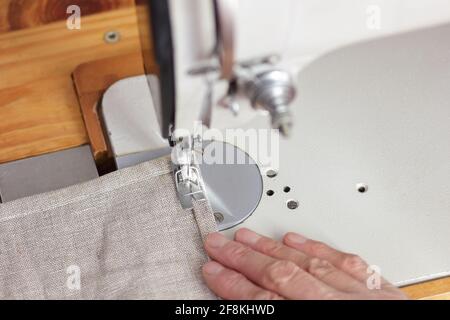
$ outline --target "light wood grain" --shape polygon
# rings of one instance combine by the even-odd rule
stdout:
[[[140,47],[136,20],[135,7],[85,17],[82,30],[67,30],[65,22],[59,22],[35,28],[0,34],[0,120],[0,163],[19,159],[81,145],[89,142],[88,141],[71,75],[78,65],[94,60],[140,52]],[[103,39],[104,33],[110,30],[118,30],[121,34],[121,40],[115,44],[106,44]]]
[[[402,290],[412,299],[448,300],[450,300],[450,277],[446,277],[439,279],[425,282],[409,286],[403,287]]]
[[[2,76],[0,80],[0,88],[15,86],[38,79],[60,74],[69,74],[80,64],[85,62],[128,53],[139,50],[139,42],[136,21],[135,8],[114,11],[99,15],[94,15],[86,18],[82,30],[67,30],[65,23],[55,23],[40,27],[7,33],[0,35],[0,71]],[[107,44],[103,41],[104,33],[111,30],[118,30],[121,34],[121,41],[115,44]]]
[[[61,75],[46,79],[42,79],[19,86],[0,90],[0,137],[0,162],[4,162],[66,148],[70,146],[77,146],[86,142],[86,138],[83,124],[80,120],[78,108],[76,101],[76,96],[73,91],[73,85],[70,79]]]

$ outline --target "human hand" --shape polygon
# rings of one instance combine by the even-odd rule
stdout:
[[[406,299],[408,298],[397,288],[385,280],[380,278],[381,288],[370,290],[366,284],[368,264],[358,256],[336,250],[323,243],[309,239],[294,233],[287,233],[281,242],[260,235],[246,228],[236,231],[234,242],[219,233],[213,233],[208,236],[205,243],[205,247],[208,254],[213,260],[203,265],[203,274],[208,287],[222,299],[254,299],[258,300],[275,299]]]

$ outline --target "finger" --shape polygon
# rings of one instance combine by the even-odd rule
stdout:
[[[278,259],[291,261],[295,263],[300,267],[308,272],[323,282],[336,289],[347,292],[356,292],[366,288],[363,284],[347,274],[333,266],[333,265],[325,260],[317,258],[312,258],[301,252],[272,239],[258,234],[248,229],[244,228],[239,230],[235,233],[235,240],[244,244],[255,250],[272,257]]]
[[[295,233],[287,233],[283,239],[283,243],[310,256],[329,261],[333,265],[337,268],[347,273],[359,281],[365,284],[370,275],[368,272],[369,265],[361,258],[357,255],[345,253],[335,249],[321,242],[312,240]],[[391,286],[386,280],[381,278],[381,284],[388,287]]]
[[[251,248],[264,254],[270,256],[274,258],[293,261],[295,263],[301,268],[306,270],[308,267],[310,258],[305,254],[299,251],[287,246],[282,244],[282,243],[269,238],[258,234],[246,228],[243,228],[238,230],[235,234],[235,240],[250,247]]]
[[[214,261],[211,261],[203,266],[203,273],[207,286],[218,296],[224,299],[235,300],[279,300],[284,298],[270,291],[258,287],[241,274],[233,270],[229,269]]]
[[[365,285],[359,281],[343,271],[338,269],[328,261],[318,258],[311,258],[307,271],[315,277],[325,283],[334,288],[343,292],[350,293],[354,293],[361,292],[367,289]]]
[[[272,258],[254,250],[240,243],[229,240],[219,233],[213,233],[208,235],[205,245],[206,250],[212,258],[224,266],[239,272],[256,284],[289,299],[325,299],[334,298],[337,292],[335,290],[303,270],[291,261],[279,260]]]

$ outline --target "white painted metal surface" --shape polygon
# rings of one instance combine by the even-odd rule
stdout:
[[[280,163],[278,175],[273,178],[264,177],[264,193],[269,189],[275,192],[271,197],[264,195],[256,211],[243,225],[273,237],[281,237],[286,231],[297,231],[309,237],[324,241],[343,250],[358,253],[373,264],[380,266],[383,275],[398,285],[413,283],[450,274],[450,41],[450,24],[440,27],[377,40],[348,47],[327,54],[306,67],[299,75],[299,100],[294,104],[295,125],[292,138],[288,140],[282,139],[280,146]],[[127,114],[138,119],[139,127],[143,118],[151,117],[152,111],[150,97],[136,93],[135,102],[149,108],[138,107]],[[129,93],[126,80],[111,89],[118,90],[114,96],[128,109]],[[266,117],[259,116],[239,126],[243,128],[256,128],[269,127]],[[292,210],[287,208],[287,201],[292,199],[299,201],[299,208]],[[356,190],[359,183],[367,184],[369,190],[363,194]],[[139,82],[145,83],[145,77],[133,79],[134,87]],[[282,190],[285,186],[292,188],[288,194]],[[143,150],[151,148],[151,144],[144,143]],[[133,126],[134,119],[130,118],[128,126]],[[234,127],[236,123],[222,123]]]
[[[125,156],[136,153],[145,152],[167,148],[167,141],[161,137],[159,125],[155,114],[153,102],[145,76],[140,76],[118,81],[109,88],[103,96],[101,112],[109,136],[109,140],[112,141],[112,150],[116,158]]]
[[[240,0],[237,19],[236,34],[236,60],[241,61],[270,54],[278,54],[283,56],[279,66],[295,74],[308,63],[326,52],[350,43],[416,29],[450,21],[450,5],[448,0]],[[196,0],[170,0],[171,19],[175,52],[177,113],[175,124],[177,128],[192,129],[193,122],[199,119],[200,111],[206,92],[205,78],[187,75],[189,70],[211,58],[215,43],[214,22],[212,1]],[[246,113],[245,101],[239,101],[243,109],[239,118],[233,118],[229,111],[219,107],[215,108],[212,123],[212,127],[223,128],[247,122],[254,114]],[[227,87],[225,81],[219,81],[214,86],[214,102],[216,106],[218,101],[226,93]]]
[[[265,178],[265,189],[275,190],[273,197],[264,197],[254,214],[245,222],[245,226],[274,237],[281,237],[284,232],[293,230],[323,241],[343,250],[360,254],[368,261],[381,267],[382,274],[399,285],[417,282],[450,274],[450,41],[450,23],[444,26],[355,45],[332,52],[316,60],[300,73],[299,82],[300,99],[294,108],[296,123],[291,140],[282,140],[280,148],[280,170],[275,178]],[[287,209],[286,202],[290,199],[298,200],[300,205],[296,210]],[[361,182],[369,187],[366,193],[357,192],[357,187]],[[282,192],[285,185],[292,189],[289,193]]]

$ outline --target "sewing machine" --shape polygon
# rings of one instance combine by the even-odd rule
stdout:
[[[287,231],[293,230],[326,242],[340,249],[357,253],[381,269],[382,274],[399,286],[450,275],[449,232],[450,221],[449,182],[450,165],[449,126],[450,114],[448,85],[450,78],[450,8],[446,0],[365,1],[233,0],[169,0],[165,1],[138,1],[139,32],[145,74],[122,78],[107,88],[93,114],[83,113],[94,155],[85,147],[79,150],[85,173],[45,188],[50,189],[96,177],[92,166],[103,167],[103,162],[97,160],[92,124],[85,119],[97,114],[106,148],[101,150],[113,161],[106,168],[120,169],[165,155],[174,155],[174,180],[179,191],[181,206],[189,208],[193,201],[208,199],[213,207],[219,228],[230,235],[239,227],[245,226],[270,236],[279,237]],[[38,192],[35,188],[25,193],[22,187],[10,199]],[[23,163],[11,163],[15,172],[24,172]],[[222,163],[203,161],[205,154]],[[40,160],[41,165],[51,166],[47,157]],[[117,41],[111,33],[105,40],[111,42]]]
[[[146,48],[153,47],[159,67],[159,77],[152,75],[123,80],[109,89],[104,96],[103,110],[111,141],[118,140],[117,158],[142,152],[161,150],[165,137],[195,155],[195,140],[184,141],[199,129],[194,127],[199,120],[204,140],[206,127],[215,129],[213,148],[245,153],[249,157],[241,165],[199,165],[200,176],[189,176],[190,169],[179,165],[179,184],[186,183],[180,197],[196,197],[203,191],[212,204],[220,229],[246,226],[277,238],[289,230],[296,230],[344,249],[362,254],[369,261],[380,266],[384,275],[400,286],[447,275],[450,271],[450,256],[446,244],[450,243],[450,211],[448,178],[450,171],[448,83],[450,76],[450,25],[450,9],[446,1],[396,1],[384,2],[362,1],[246,1],[228,0],[206,1],[174,1],[150,2],[154,46],[146,44],[150,37],[143,37],[144,61],[152,61]],[[125,128],[134,123],[144,123],[151,118],[153,122],[146,141],[130,150],[122,142],[138,140]],[[111,120],[130,94],[135,98],[134,120]],[[234,135],[225,134],[232,128],[246,129]],[[203,179],[204,189],[197,185],[197,179]],[[259,138],[249,139],[249,132],[255,133]],[[145,94],[147,83],[152,97]],[[157,122],[161,132],[154,132]],[[269,153],[268,160],[260,155]],[[155,144],[158,135],[163,139]]]

